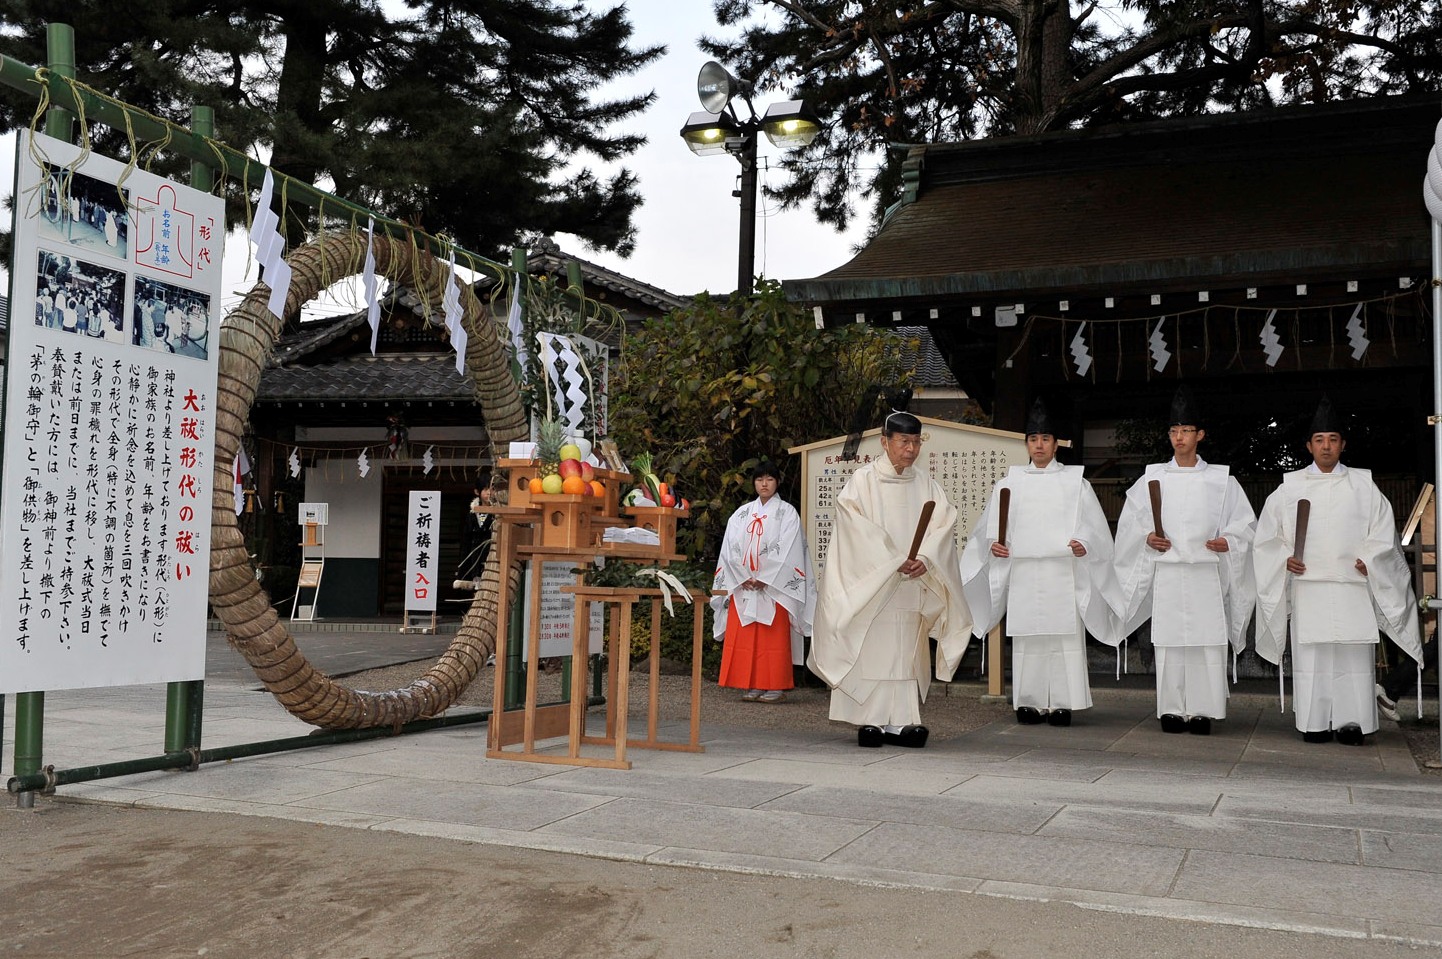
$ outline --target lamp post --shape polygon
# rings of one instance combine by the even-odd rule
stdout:
[[[803,100],[791,100],[770,104],[762,115],[758,115],[751,100],[753,84],[736,79],[717,62],[709,60],[698,73],[697,90],[703,110],[690,115],[680,132],[690,149],[700,157],[728,152],[742,165],[740,188],[732,193],[740,199],[740,218],[738,244],[738,292],[744,295],[753,293],[757,194],[758,134],[764,131],[772,144],[778,147],[798,147],[808,145],[821,130],[820,119]],[[737,113],[733,102],[738,96],[744,101],[749,115],[744,118]]]

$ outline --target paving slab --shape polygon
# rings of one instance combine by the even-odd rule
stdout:
[[[1270,802],[1251,797],[1226,796],[1216,805],[1215,816],[1299,823],[1357,829],[1371,828],[1385,831],[1430,834],[1442,834],[1442,810],[1428,807],[1423,808],[1353,803],[1337,803],[1300,797],[1279,797]]]
[[[307,809],[344,810],[416,820],[470,824],[510,830],[534,830],[615,800],[610,797],[465,783],[428,782],[424,783],[384,780],[282,804]]]
[[[858,818],[823,817],[800,814],[621,798],[550,824],[539,831],[549,834],[600,838],[688,849],[771,856],[802,861],[821,861],[875,827],[876,823]]]
[[[1034,833],[1063,807],[1056,804],[1000,804],[972,801],[954,797],[864,793],[859,794],[854,790],[821,785],[815,785],[791,792],[763,805],[764,810],[786,810],[824,817],[849,817],[864,811],[867,818],[882,822],[944,827],[1023,835]]]
[[[755,808],[802,788],[802,783],[782,780],[774,781],[747,777],[744,772],[717,774],[702,778],[665,775],[637,770],[618,770],[602,768],[567,769],[540,781],[530,781],[530,785],[549,791],[570,791],[599,795],[740,808]]]
[[[1084,840],[1039,837],[884,822],[829,858],[828,862],[865,863],[875,867],[981,879],[992,879],[1164,897],[1184,856],[1180,850]]]
[[[966,780],[971,774],[944,770],[921,772],[899,769],[884,759],[864,766],[812,761],[801,758],[786,760],[764,758],[737,765],[713,774],[707,778],[735,777],[784,783],[829,785],[857,791],[915,795],[939,795]]]
[[[1028,780],[982,775],[970,779],[947,792],[948,796],[994,802],[1045,802],[1151,811],[1205,815],[1210,813],[1221,794],[1220,784],[1201,782],[1191,786],[1105,785],[1105,780],[1094,783],[1079,783],[1050,780]]]
[[[1366,865],[1395,869],[1403,869],[1437,873],[1442,873],[1442,834],[1401,833],[1364,829],[1361,833],[1361,859]]]
[[[1435,924],[1438,913],[1437,903],[1442,900],[1442,875],[1405,870],[1313,862],[1227,853],[1199,851],[1188,854],[1172,893],[1175,897],[1208,902],[1272,908],[1313,914],[1320,917],[1337,916],[1423,925]]]
[[[1354,829],[1197,816],[1121,811],[1067,806],[1040,828],[1038,835],[1133,843],[1170,848],[1252,853],[1260,855],[1325,862],[1358,863],[1358,833]]]

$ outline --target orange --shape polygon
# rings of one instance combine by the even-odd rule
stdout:
[[[577,475],[566,478],[563,482],[561,490],[563,494],[584,494],[588,488],[588,484]]]
[[[590,486],[592,494],[598,497],[605,497],[605,489],[603,484],[598,480],[594,480],[590,482]]]
[[[538,477],[534,477],[529,482],[528,487],[530,494],[541,494],[543,491],[542,479]]]

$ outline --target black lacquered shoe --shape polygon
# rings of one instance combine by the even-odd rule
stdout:
[[[865,725],[858,728],[858,746],[870,748],[879,747],[883,744],[885,734],[881,728],[873,725]]]
[[[1311,743],[1324,743],[1331,742],[1334,737],[1333,731],[1329,729],[1320,731],[1307,731],[1303,733],[1304,742]]]
[[[1205,736],[1211,734],[1212,728],[1212,722],[1209,717],[1201,716],[1193,716],[1188,720],[1187,727],[1188,731],[1192,734]]]
[[[1046,715],[1046,720],[1049,725],[1057,727],[1069,727],[1071,724],[1072,712],[1068,709],[1053,709]]]
[[[1044,719],[1043,715],[1037,708],[1028,706],[1021,706],[1016,709],[1016,716],[1018,723],[1030,725],[1043,723]]]
[[[924,748],[930,732],[927,727],[920,725],[908,725],[903,727],[897,735],[899,745],[909,748]]]
[[[1335,737],[1338,742],[1345,745],[1360,746],[1364,743],[1365,735],[1358,724],[1348,723],[1336,730]]]
[[[1162,732],[1174,734],[1183,733],[1187,731],[1188,726],[1185,718],[1176,714],[1163,714],[1160,718]]]

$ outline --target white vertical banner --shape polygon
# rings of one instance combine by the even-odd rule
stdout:
[[[407,612],[416,611],[435,612],[437,608],[438,576],[438,560],[441,495],[440,491],[411,491],[409,495],[407,554],[405,589],[405,605]]]
[[[21,133],[18,139],[12,287],[0,505],[0,601],[0,694],[203,679],[204,674],[216,407],[224,211],[221,199],[135,168],[123,177],[124,165],[55,139]]]

